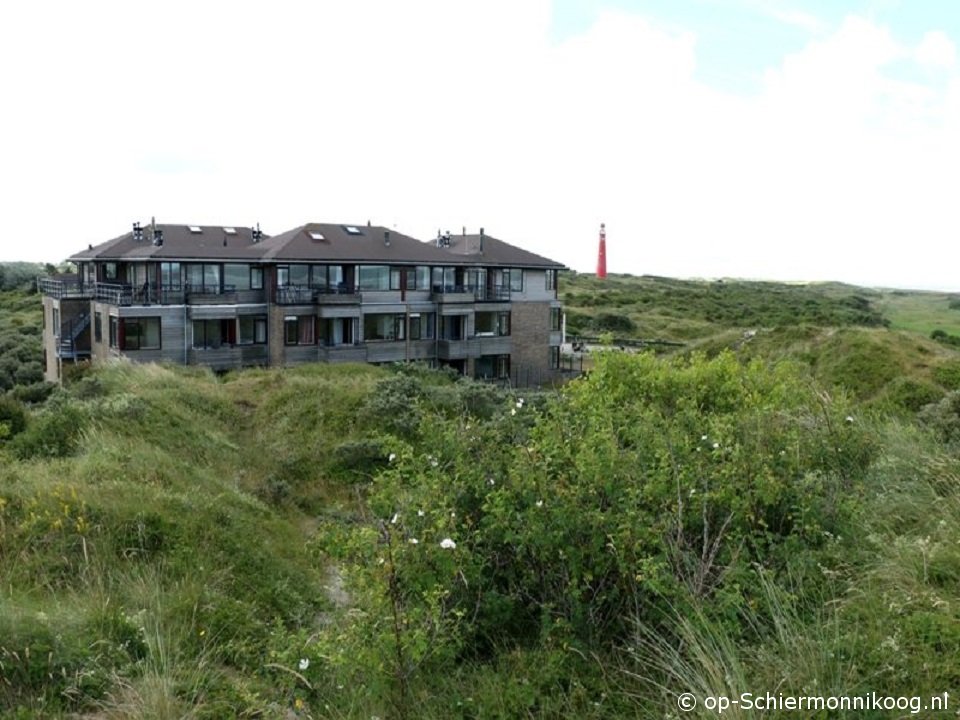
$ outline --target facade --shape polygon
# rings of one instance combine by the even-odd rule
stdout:
[[[531,385],[552,381],[559,372],[561,338],[557,278],[562,265],[486,235],[440,236],[426,243],[382,227],[310,223],[270,238],[255,228],[135,224],[131,232],[71,256],[77,275],[39,279],[44,305],[45,376],[50,381],[60,380],[63,363],[88,358],[96,362],[124,356],[134,361],[209,366],[217,371],[252,366],[286,366],[319,361],[389,362],[420,361],[453,368],[467,376]]]

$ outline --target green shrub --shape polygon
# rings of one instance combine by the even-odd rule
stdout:
[[[0,426],[3,426],[4,430],[0,430],[0,439],[8,439],[17,435],[25,430],[27,423],[27,414],[23,404],[13,397],[7,396],[0,396]]]
[[[75,451],[87,420],[86,413],[71,401],[63,401],[50,404],[34,416],[28,423],[26,429],[11,441],[11,446],[16,456],[22,459],[67,457]]]

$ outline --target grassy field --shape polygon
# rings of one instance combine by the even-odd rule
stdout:
[[[422,369],[319,365],[232,373],[120,363],[88,370],[34,402],[14,386],[0,398],[0,716],[15,718],[472,718],[673,718],[679,692],[718,696],[773,688],[785,694],[960,694],[960,529],[960,353],[930,338],[926,328],[951,318],[950,296],[865,290],[834,284],[807,286],[616,277],[601,289],[592,278],[576,278],[567,286],[585,323],[620,314],[634,324],[624,333],[641,338],[659,328],[685,344],[668,356],[604,353],[589,376],[558,392],[511,392]],[[36,296],[6,295],[8,329],[34,338]],[[716,717],[702,707],[684,717]],[[724,716],[754,716],[735,707]]]
[[[922,334],[929,337],[932,332],[938,329],[953,335],[960,335],[960,297],[955,294],[930,292],[886,290],[873,302],[879,311],[889,320],[892,328],[906,330]],[[956,307],[951,307],[951,302],[955,303]]]

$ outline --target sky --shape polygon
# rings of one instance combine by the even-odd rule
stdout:
[[[589,273],[595,270],[599,225],[606,223],[608,271],[678,277],[837,280],[872,286],[959,290],[957,174],[960,169],[960,4],[954,0],[511,0],[141,1],[40,1],[0,6],[0,260],[55,261],[128,231],[133,222],[260,226],[272,235],[311,221],[383,225],[428,241],[440,230],[485,232]]]

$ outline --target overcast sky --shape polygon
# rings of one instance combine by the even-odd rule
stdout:
[[[595,268],[599,223],[607,223],[609,271],[688,277],[742,277],[797,280],[834,279],[869,285],[960,289],[957,243],[960,175],[960,3],[955,0],[442,0],[261,1],[4,2],[0,14],[0,197],[3,228],[0,259],[54,261],[127,231],[132,221],[236,225],[259,224],[273,234],[309,221],[381,224],[426,240],[440,230],[485,232],[588,272]]]

